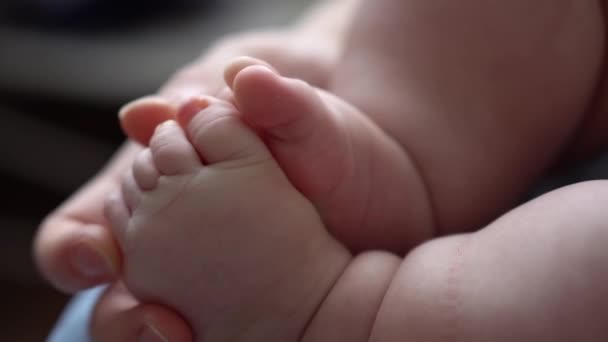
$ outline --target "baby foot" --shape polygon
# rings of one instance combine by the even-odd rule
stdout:
[[[402,253],[435,234],[431,207],[425,187],[411,159],[403,148],[380,129],[360,111],[334,96],[298,80],[282,77],[267,64],[254,58],[241,57],[229,64],[225,73],[226,82],[233,91],[221,91],[221,97],[237,105],[244,120],[258,132],[294,186],[313,202],[331,233],[354,251],[382,248]],[[122,118],[123,126],[130,136],[150,136],[150,117],[130,113]],[[180,107],[177,119],[184,126],[188,124],[188,119],[199,111],[198,99],[194,98]]]
[[[199,341],[296,341],[317,308],[350,259],[350,253],[328,234],[312,204],[291,185],[259,136],[242,122],[237,111],[231,104],[216,99],[198,98],[198,113],[188,118],[188,123],[183,130],[175,121],[168,121],[157,127],[148,147],[138,155],[131,171],[125,176],[120,193],[109,198],[106,204],[106,215],[123,250],[125,263],[124,278],[129,289],[143,301],[167,303],[187,317]]]
[[[259,61],[249,58],[240,58],[232,62],[227,68],[225,74],[226,82],[232,90],[234,101],[243,115],[243,120],[256,129],[294,186],[313,202],[330,231],[350,248],[356,250],[383,248],[398,252],[403,252],[433,235],[433,225],[427,193],[410,157],[402,148],[362,113],[340,99],[299,80],[283,77]]]

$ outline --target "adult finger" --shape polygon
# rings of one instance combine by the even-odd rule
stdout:
[[[91,319],[91,334],[95,342],[130,342],[134,341],[151,342],[189,342],[193,340],[190,327],[180,316],[171,310],[160,305],[146,304],[140,304],[127,290],[121,282],[110,287],[100,299]]]
[[[120,149],[104,170],[45,219],[41,225],[34,242],[34,256],[40,270],[55,287],[66,292],[73,292],[113,280],[120,272],[121,260],[120,250],[114,239],[103,215],[103,199],[119,185],[118,176],[131,164],[134,154],[142,148],[130,143]]]

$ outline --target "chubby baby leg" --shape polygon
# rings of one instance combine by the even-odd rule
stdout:
[[[599,0],[484,1],[480,0],[451,1],[447,0],[380,0],[364,1],[352,29],[342,62],[338,64],[331,91],[358,107],[395,138],[415,161],[428,189],[438,228],[445,234],[480,228],[511,207],[533,181],[554,162],[576,132],[593,98],[602,69],[605,40],[605,21]]]
[[[368,252],[351,259],[351,255],[325,232],[314,209],[290,184],[260,139],[241,123],[237,111],[228,104],[211,102],[186,125],[187,136],[174,122],[160,126],[152,140],[150,149],[143,151],[123,185],[123,193],[108,202],[107,213],[125,253],[125,277],[127,285],[142,299],[167,303],[181,311],[193,324],[197,340],[214,341],[394,341],[599,341],[607,339],[608,295],[605,285],[608,275],[608,257],[605,247],[608,242],[607,215],[601,204],[608,201],[608,182],[600,181],[581,184],[555,191],[514,210],[477,233],[436,239],[415,249],[403,260],[387,252]]]
[[[308,330],[305,341],[419,341],[490,341],[494,342],[511,341],[608,341],[608,290],[605,285],[608,280],[608,225],[608,216],[603,204],[608,201],[608,181],[596,181],[572,186],[555,191],[516,209],[503,216],[479,232],[436,239],[418,247],[397,267],[398,258],[387,255],[364,254],[352,263],[327,299]],[[345,303],[361,303],[354,299],[368,297],[366,318],[356,317]],[[358,339],[341,339],[354,331],[349,326],[369,327],[367,334],[361,332]],[[360,286],[373,273],[378,281],[368,286]],[[368,312],[375,304],[380,308],[377,314]],[[360,319],[359,324],[353,324],[354,319]],[[388,287],[385,295],[378,294]]]

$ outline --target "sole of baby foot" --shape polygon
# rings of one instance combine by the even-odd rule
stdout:
[[[159,125],[150,141],[150,146],[137,157],[132,172],[125,177],[122,191],[108,201],[107,214],[125,254],[125,284],[141,300],[166,303],[180,312],[189,320],[199,341],[295,341],[298,337],[351,258],[350,253],[325,230],[313,205],[293,187],[259,136],[243,122],[237,110],[230,104],[211,98],[199,98],[198,107],[193,109],[194,115],[188,115],[184,128],[172,121]],[[185,113],[177,117],[183,121]]]
[[[424,184],[407,153],[393,140],[357,109],[331,94],[315,88],[302,81],[283,77],[267,65],[250,58],[235,60],[226,67],[225,79],[233,91],[234,100],[245,121],[257,130],[293,184],[315,204],[328,228],[336,237],[354,251],[381,249],[402,253],[434,235],[430,203]]]

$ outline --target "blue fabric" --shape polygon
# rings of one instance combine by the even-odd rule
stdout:
[[[99,298],[105,289],[105,286],[100,286],[95,288],[82,292],[74,297],[68,305],[49,336],[46,342],[91,342],[91,338],[88,329],[93,309]]]

